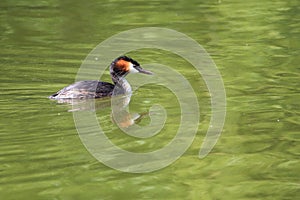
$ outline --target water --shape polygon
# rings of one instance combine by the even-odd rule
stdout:
[[[2,199],[296,199],[299,194],[299,103],[299,37],[300,33],[299,16],[299,2],[291,0],[287,1],[277,0],[272,2],[258,1],[243,2],[239,1],[161,1],[146,2],[142,1],[91,1],[83,3],[79,1],[34,1],[1,1],[0,6],[1,51],[0,144],[0,193]],[[116,171],[100,163],[86,150],[79,137],[68,105],[56,103],[45,98],[64,86],[73,82],[80,65],[90,51],[102,41],[121,31],[145,26],[152,26],[170,28],[186,34],[205,47],[216,63],[224,81],[227,97],[227,114],[224,130],[212,152],[203,159],[198,159],[198,153],[209,124],[210,114],[209,94],[202,78],[183,60],[169,52],[146,49],[129,53],[142,63],[153,61],[175,67],[199,93],[198,96],[201,115],[199,129],[193,143],[181,158],[166,168],[147,174],[133,174]],[[97,111],[97,116],[110,139],[116,144],[127,150],[137,152],[148,152],[164,146],[173,138],[180,122],[178,103],[172,93],[156,85],[147,85],[133,95],[130,110],[137,113],[145,112],[155,103],[161,104],[168,111],[168,117],[164,131],[153,138],[143,140],[127,137],[111,121],[109,107]],[[146,118],[141,121],[141,125],[147,125],[150,120]],[[109,81],[108,72],[103,79]]]

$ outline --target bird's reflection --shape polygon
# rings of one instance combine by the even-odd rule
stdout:
[[[67,104],[69,108],[68,109],[69,112],[77,112],[88,111],[95,112],[111,108],[111,121],[117,125],[122,128],[127,128],[134,124],[138,124],[143,119],[149,116],[149,112],[135,113],[130,113],[128,107],[131,100],[131,94],[126,94],[120,95],[118,91],[119,91],[116,86],[115,94],[112,95],[112,97],[103,98],[95,99],[60,99],[56,100],[58,104]]]

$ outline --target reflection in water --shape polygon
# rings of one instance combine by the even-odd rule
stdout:
[[[113,110],[111,115],[111,119],[113,123],[117,124],[120,128],[128,128],[128,127],[133,125],[134,124],[138,124],[144,118],[149,116],[149,112],[134,113],[130,113],[128,110],[128,106],[130,102],[131,98],[131,93],[128,93],[124,95],[116,95],[111,97],[96,99],[73,99],[69,98],[57,99],[57,103],[62,104],[66,104],[72,107],[67,111],[71,112],[90,111],[95,112],[101,110],[103,110],[109,108],[113,105]]]
[[[111,118],[113,122],[117,124],[120,128],[127,128],[135,124],[138,124],[143,118],[148,117],[149,117],[149,112],[134,113],[130,113],[128,107],[129,104],[131,99],[131,94],[126,94],[128,95],[120,96],[113,96],[111,100],[112,104],[112,114]]]

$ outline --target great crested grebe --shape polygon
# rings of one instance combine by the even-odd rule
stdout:
[[[131,87],[125,78],[126,75],[130,73],[142,73],[152,75],[153,73],[149,71],[143,69],[138,62],[126,56],[120,56],[113,61],[110,66],[110,73],[112,80],[114,84],[109,83],[107,82],[103,82],[95,80],[80,81],[70,85],[60,90],[54,94],[48,97],[51,99],[78,99],[95,98],[99,98],[112,96],[115,87],[118,87],[117,94],[131,93]]]

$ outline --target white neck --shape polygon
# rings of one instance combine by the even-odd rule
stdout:
[[[118,82],[116,84],[115,82],[114,95],[118,95],[123,94],[130,95],[132,91],[131,87],[128,81],[124,78],[119,78]]]

